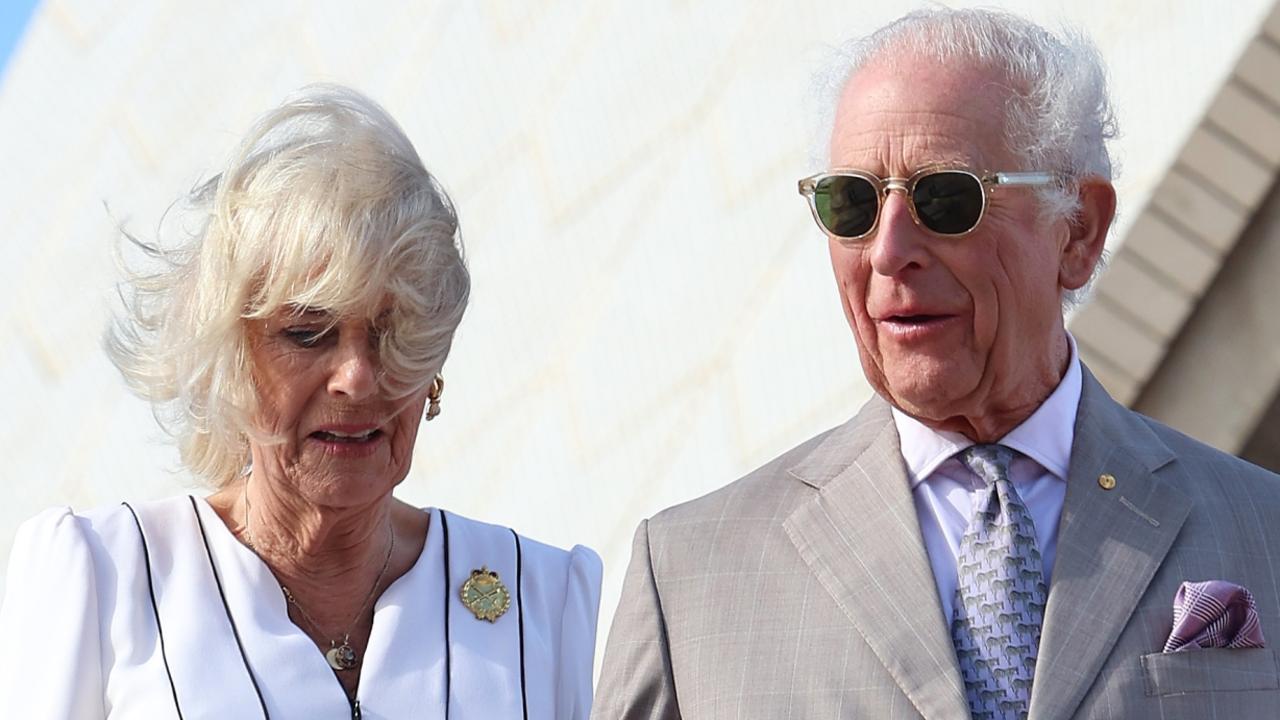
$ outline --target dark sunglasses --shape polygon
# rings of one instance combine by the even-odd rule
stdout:
[[[824,232],[846,243],[860,240],[875,231],[884,197],[893,189],[905,192],[912,217],[918,225],[936,234],[947,236],[962,236],[976,228],[983,216],[990,194],[999,186],[1039,186],[1058,182],[1057,174],[1044,172],[997,172],[980,175],[966,169],[946,168],[926,168],[907,178],[881,178],[861,170],[839,169],[817,174],[799,181],[799,192],[807,198],[814,218]]]

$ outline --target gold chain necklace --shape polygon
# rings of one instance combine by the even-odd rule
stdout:
[[[350,634],[369,606],[388,569],[395,545],[395,535],[393,527],[389,521],[389,543],[387,552],[381,569],[359,609],[342,635],[341,644],[337,640],[329,639],[330,647],[325,653],[326,662],[335,670],[342,671],[352,669],[359,665],[360,658],[350,644]],[[288,603],[298,610],[303,619],[318,633],[324,637],[330,637],[299,603],[287,586],[281,585],[281,589]],[[244,532],[246,541],[250,549],[258,553],[256,541],[249,523],[250,511],[251,507],[248,498],[246,481],[243,496],[245,507]]]

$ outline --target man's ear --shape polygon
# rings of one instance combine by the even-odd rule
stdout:
[[[1091,277],[1105,247],[1105,241],[1115,213],[1116,203],[1115,191],[1110,181],[1094,177],[1081,181],[1079,192],[1081,206],[1077,214],[1068,221],[1068,239],[1060,254],[1059,283],[1066,290],[1075,290],[1085,285]]]

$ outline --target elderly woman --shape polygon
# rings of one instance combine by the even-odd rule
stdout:
[[[7,716],[48,718],[529,718],[585,718],[588,714],[601,567],[597,555],[580,546],[566,552],[442,510],[411,507],[392,495],[409,470],[419,429],[440,411],[443,365],[470,288],[452,205],[396,123],[377,105],[352,90],[318,86],[267,114],[244,140],[226,170],[193,193],[200,229],[175,248],[139,244],[161,269],[134,275],[127,310],[108,337],[108,351],[133,390],[152,402],[189,470],[216,489],[206,498],[186,496],[75,513],[66,508],[49,510],[22,525],[14,545],[0,630],[10,647],[0,662],[0,694]]]

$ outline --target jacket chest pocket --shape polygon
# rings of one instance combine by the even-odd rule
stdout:
[[[1141,657],[1145,693],[1149,698],[1196,693],[1272,690],[1280,689],[1280,671],[1274,649],[1269,648],[1247,649],[1206,649],[1145,655]]]

